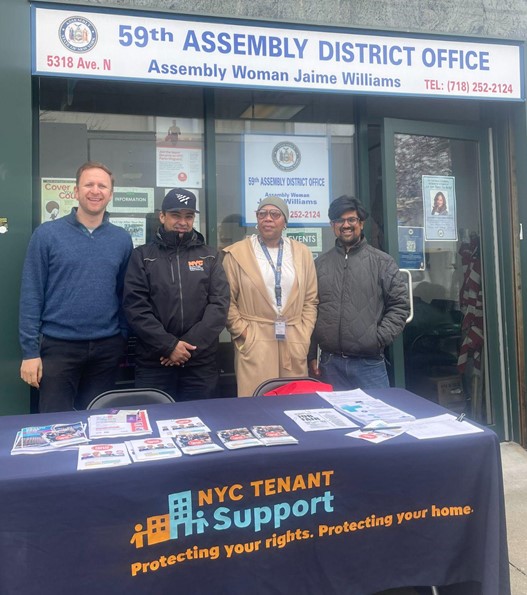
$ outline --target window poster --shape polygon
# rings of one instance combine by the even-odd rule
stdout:
[[[156,185],[159,186],[198,188],[202,188],[202,150],[167,146],[156,146]]]
[[[157,186],[197,188],[202,188],[202,152],[203,124],[202,120],[195,118],[179,118],[157,117],[156,122],[156,160]]]
[[[110,213],[148,213],[154,211],[154,188],[124,187],[115,187],[113,193],[112,199],[107,208]]]
[[[422,178],[422,187],[425,233],[425,240],[444,241],[457,240],[456,200],[455,189],[455,177],[451,176],[430,176],[424,175]]]
[[[424,237],[424,229],[421,227],[398,226],[398,233],[399,266],[404,269],[421,271],[425,270]]]
[[[324,136],[291,136],[256,134],[247,134],[244,138],[244,219],[247,226],[256,224],[256,211],[260,201],[268,196],[280,196],[289,207],[289,219],[288,226],[317,226],[327,225],[327,215],[330,194],[328,138]]]
[[[41,222],[51,221],[68,214],[71,212],[72,207],[78,206],[78,202],[74,196],[74,190],[76,183],[75,178],[41,178]]]
[[[320,254],[322,251],[322,230],[319,228],[304,228],[300,230],[287,229],[285,233],[287,237],[294,239],[306,245],[314,256]]]
[[[115,225],[123,228],[129,232],[131,236],[134,248],[146,243],[146,218],[120,217],[110,217],[110,222]]]

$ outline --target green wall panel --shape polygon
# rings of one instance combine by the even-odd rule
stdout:
[[[19,0],[2,0],[0,7],[0,71],[2,75],[2,90],[0,97],[0,217],[8,219],[8,232],[0,235],[0,415],[29,412],[29,388],[19,379],[20,353],[18,341],[18,302],[21,270],[25,251],[32,227],[32,169],[31,165],[32,149],[31,73],[30,64],[30,18],[29,5]]]

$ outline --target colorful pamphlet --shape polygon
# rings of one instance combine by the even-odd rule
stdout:
[[[393,438],[402,434],[405,430],[400,428],[396,429],[397,428],[387,428],[385,429],[357,430],[353,432],[347,433],[346,435],[351,437],[361,439],[369,442],[376,443],[384,442],[386,440]]]
[[[124,442],[131,457],[134,462],[139,462],[181,457],[182,453],[171,438],[147,438],[145,439],[135,440]]]
[[[231,449],[237,449],[258,446],[263,446],[263,443],[250,432],[248,428],[241,428],[227,429],[216,432],[219,438],[226,448]]]
[[[79,446],[77,470],[96,469],[120,466],[132,464],[125,444],[109,444],[83,445]]]
[[[206,433],[188,433],[184,434],[182,433],[175,436],[177,444],[185,454],[193,455],[211,452],[223,451],[223,448],[212,441],[210,434]]]
[[[163,437],[174,437],[181,433],[191,433],[198,432],[196,433],[210,432],[210,430],[202,421],[199,417],[190,417],[188,418],[161,420],[156,422],[159,430],[159,435]]]
[[[89,435],[91,439],[130,436],[136,436],[153,433],[148,417],[147,410],[114,410],[107,414],[93,415],[88,418]]]
[[[89,443],[86,433],[86,424],[80,421],[68,424],[54,424],[42,426],[33,426],[22,428],[17,434],[11,452],[12,455],[21,454],[35,454],[60,450],[67,450],[76,449],[79,445]]]
[[[292,444],[297,444],[298,440],[288,433],[282,425],[265,425],[263,426],[255,426],[251,427],[252,433],[266,446],[270,446]]]

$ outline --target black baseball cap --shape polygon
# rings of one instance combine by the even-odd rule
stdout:
[[[161,210],[164,212],[182,210],[190,210],[198,213],[200,212],[196,209],[197,203],[197,199],[194,193],[186,189],[180,188],[174,188],[167,193],[162,203]]]

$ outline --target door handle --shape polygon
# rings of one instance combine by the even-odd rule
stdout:
[[[408,276],[408,292],[410,307],[410,314],[406,321],[407,324],[412,321],[414,315],[413,300],[413,294],[412,279],[411,272],[406,269],[400,269],[400,272]]]

